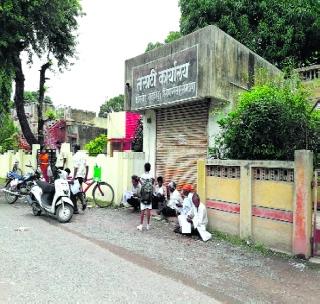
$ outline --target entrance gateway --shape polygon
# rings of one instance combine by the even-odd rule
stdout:
[[[320,256],[320,169],[316,169],[314,173],[313,188],[313,227],[312,246],[312,255],[315,256]]]
[[[214,137],[219,131],[217,120],[233,108],[238,93],[250,88],[254,82],[254,76],[256,71],[261,68],[265,69],[269,75],[276,75],[280,73],[278,69],[214,26],[209,26],[173,42],[131,59],[125,61],[125,80],[126,84],[125,101],[125,110],[135,111],[143,114],[144,133],[143,135],[145,160],[150,162],[155,176],[163,176],[166,184],[172,179],[179,185],[186,183],[196,185],[197,175],[197,160],[206,158],[208,149],[213,143]]]

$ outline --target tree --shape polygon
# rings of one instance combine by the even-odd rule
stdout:
[[[165,41],[163,41],[167,44],[172,42],[182,37],[181,33],[177,31],[170,31],[166,38],[165,37]]]
[[[24,100],[25,104],[38,103],[39,97],[39,92],[37,91],[25,91],[24,94]],[[45,95],[44,98],[44,103],[52,105],[53,103],[51,97],[47,95]]]
[[[0,113],[6,113],[8,112],[10,108],[12,103],[10,97],[11,99],[12,90],[12,86],[13,74],[12,70],[0,66]]]
[[[100,110],[98,116],[101,117],[107,117],[109,113],[114,112],[119,112],[124,110],[124,95],[120,94],[120,95],[113,97],[108,100],[104,101],[106,102],[100,106]]]
[[[103,153],[106,147],[108,139],[107,140],[107,135],[103,134],[100,135],[89,142],[85,145],[85,149],[88,150],[90,156],[95,156]]]
[[[151,51],[149,50],[155,49],[169,43],[173,42],[173,41],[178,39],[182,37],[181,33],[176,31],[170,31],[166,38],[165,37],[164,43],[156,42],[155,43],[149,42],[145,51],[146,52]]]
[[[227,116],[218,122],[221,128],[221,134],[216,140],[216,146],[211,151],[215,157],[222,156],[233,159],[247,159],[260,160],[264,159],[285,160],[293,160],[295,150],[308,148],[316,152],[320,152],[320,112],[311,112],[311,105],[309,101],[307,92],[298,84],[289,79],[280,83],[270,83],[256,86],[251,90],[240,95],[237,107],[234,111],[230,112]]]
[[[0,153],[6,152],[8,150],[16,150],[18,147],[18,132],[10,115],[11,114],[8,114],[2,113],[2,118],[0,124]]]
[[[149,42],[146,48],[145,52],[147,52],[162,46],[165,44],[158,42],[154,42],[156,43]]]
[[[29,59],[31,64],[34,54],[40,58],[46,57],[46,62],[55,59],[60,70],[69,64],[69,59],[74,56],[76,44],[76,37],[75,32],[78,27],[77,17],[82,15],[79,0],[32,0],[28,1],[18,0],[2,0],[0,3],[0,68],[5,70],[7,74],[13,74],[15,82],[15,94],[14,101],[18,117],[23,134],[30,145],[38,142],[31,130],[26,117],[24,107],[24,83],[25,79],[20,56],[23,51],[27,52]]]
[[[288,61],[294,61],[296,65],[310,64],[320,62],[320,0],[297,0],[293,1],[287,0],[258,0],[254,1],[244,0],[179,0],[179,4],[181,12],[180,27],[181,34],[185,35],[210,24],[215,25],[236,39],[261,56],[277,66],[282,67]]]

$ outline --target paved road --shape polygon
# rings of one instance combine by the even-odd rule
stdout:
[[[70,223],[62,225],[47,216],[34,217],[29,207],[20,203],[10,206],[2,202],[0,196],[0,303],[107,303],[116,301],[120,303],[215,303],[259,303],[320,304],[320,268],[295,259],[286,259],[275,256],[267,256],[244,247],[239,247],[215,238],[205,244],[196,239],[172,233],[173,223],[152,221],[152,230],[140,232],[136,230],[140,215],[124,209],[94,209],[75,216]],[[20,227],[26,227],[26,231],[15,231]]]
[[[191,288],[192,282],[183,282],[160,273],[156,270],[150,270],[143,265],[144,259],[132,262],[129,256],[120,252],[120,256],[111,252],[108,247],[96,240],[91,240],[68,230],[68,225],[57,224],[55,220],[44,217],[33,217],[30,208],[19,203],[12,206],[0,202],[0,303],[141,303],[219,303],[198,288]],[[145,263],[150,262],[146,258]]]

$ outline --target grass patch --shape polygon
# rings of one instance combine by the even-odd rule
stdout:
[[[107,204],[103,201],[101,201],[101,205],[105,207],[102,208],[110,208],[115,209],[119,208],[119,206],[114,204],[115,203],[111,203]],[[94,201],[92,197],[86,197],[87,202],[90,203],[90,204],[94,209],[95,207],[99,208],[99,205],[97,205]],[[97,200],[98,202],[99,203],[99,200]]]
[[[3,185],[1,186],[5,185],[5,183],[6,179],[4,178],[0,178],[0,185]]]
[[[241,239],[240,237],[232,235],[215,230],[211,231],[210,231],[215,239],[225,241],[233,245],[244,248],[249,249],[249,250],[254,252],[258,252],[265,256],[275,256],[280,257],[284,259],[292,259],[292,256],[289,255],[285,253],[277,252],[271,249],[267,248],[264,244],[257,242],[256,242],[251,239]]]

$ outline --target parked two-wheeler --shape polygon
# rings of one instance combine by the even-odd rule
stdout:
[[[38,180],[34,180],[30,192],[29,196],[27,197],[28,201],[32,208],[33,214],[38,217],[43,212],[53,216],[56,216],[59,222],[64,223],[69,222],[73,215],[74,206],[70,198],[70,190],[68,182],[60,175],[54,182],[54,184],[50,184],[46,182]]]
[[[7,175],[5,186],[2,190],[4,192],[6,201],[10,204],[12,204],[16,202],[18,198],[25,197],[29,192],[31,188],[32,182],[32,180],[36,179],[40,179],[41,175],[40,171],[38,170],[32,170],[35,172],[28,173],[24,175],[20,175],[16,170],[11,170]],[[26,165],[26,167],[28,167],[32,169],[32,165]]]

